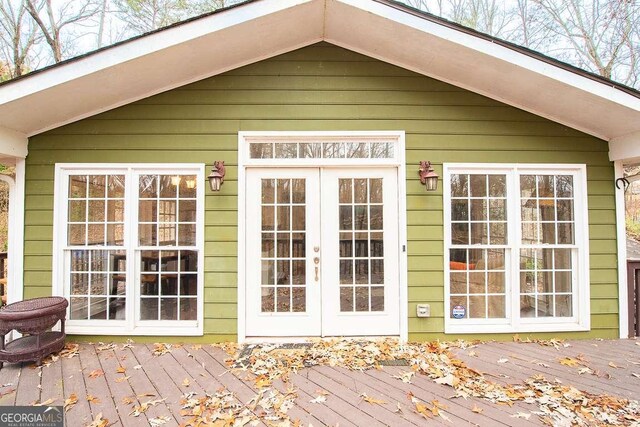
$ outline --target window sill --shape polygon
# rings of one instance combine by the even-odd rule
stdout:
[[[590,326],[575,322],[567,323],[539,323],[521,324],[517,326],[509,324],[480,325],[476,324],[461,324],[453,325],[445,322],[445,334],[469,334],[492,333],[525,333],[548,332],[583,332],[590,331]]]
[[[134,329],[130,329],[125,327],[112,326],[82,325],[72,325],[66,324],[66,333],[69,335],[103,335],[126,336],[204,336],[203,327],[194,326],[175,326],[153,327],[138,327]]]

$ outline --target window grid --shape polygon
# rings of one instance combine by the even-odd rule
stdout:
[[[69,183],[67,205],[67,246],[122,246],[124,238],[124,175],[92,174],[69,175]]]
[[[195,246],[196,214],[196,176],[188,175],[140,175],[139,180],[138,213],[138,243],[139,247],[188,246]]]
[[[306,179],[276,178],[274,179],[261,179],[261,203],[262,241],[261,262],[262,268],[261,291],[261,311],[267,313],[306,312],[306,198]]]
[[[541,325],[542,330],[552,330],[556,327],[569,330],[582,330],[589,325],[588,291],[580,290],[576,287],[578,276],[588,273],[582,253],[583,245],[588,244],[588,231],[583,223],[585,217],[581,210],[586,208],[586,198],[583,192],[584,166],[566,167],[561,165],[557,168],[540,165],[528,168],[508,165],[504,168],[497,164],[483,167],[492,174],[501,173],[506,174],[509,194],[505,197],[510,217],[508,227],[513,237],[509,244],[492,246],[489,237],[485,243],[471,243],[470,229],[454,228],[455,223],[472,223],[470,208],[466,203],[474,197],[467,192],[463,194],[456,193],[456,180],[461,175],[474,175],[475,166],[464,165],[445,167],[449,191],[445,197],[448,219],[452,224],[447,234],[449,283],[447,295],[451,310],[455,305],[472,305],[470,288],[472,269],[464,266],[461,260],[473,258],[470,250],[504,248],[506,261],[504,270],[507,280],[507,322],[491,322],[477,323],[473,330],[489,331],[490,325],[499,325],[500,330],[509,331],[527,330],[532,325]],[[457,320],[451,312],[446,323],[448,332],[468,332],[470,323]],[[466,239],[470,240],[468,244],[457,243]],[[469,190],[463,185],[458,185],[458,189]],[[486,284],[488,280],[488,272],[484,272]],[[487,173],[478,168],[478,174]],[[471,318],[466,312],[465,319]]]
[[[453,308],[464,307],[464,314],[462,318],[469,319],[506,318],[506,263],[510,255],[507,216],[507,174],[479,174],[451,174],[451,238],[449,256],[450,309],[449,316],[453,318]]]
[[[192,250],[161,250],[159,251],[141,251],[140,259],[141,263],[140,289],[141,299],[141,320],[196,320],[197,284],[197,252]]]
[[[70,327],[80,333],[88,331],[85,326],[110,328],[114,325],[132,332],[138,328],[145,333],[157,333],[150,329],[156,323],[140,324],[140,293],[130,285],[139,286],[140,276],[136,274],[135,259],[140,260],[139,253],[144,247],[139,246],[136,220],[141,198],[136,189],[140,175],[138,171],[151,170],[150,165],[132,166],[128,164],[119,167],[111,165],[105,170],[94,169],[91,165],[64,165],[55,179],[62,185],[60,198],[56,201],[64,210],[60,231],[56,233],[56,240],[62,243],[61,251],[65,262],[60,264],[60,277],[64,284],[63,292],[70,300]],[[198,268],[201,262],[198,256],[201,243],[197,243],[198,199],[201,194],[197,187],[198,177],[202,175],[202,171],[187,165],[188,172],[168,175],[156,172],[156,177],[183,178],[172,197],[156,197],[156,200],[167,199],[177,199],[175,203],[165,209],[166,220],[175,222],[174,232],[184,237],[180,243],[188,247],[170,246],[173,251],[187,250],[194,254],[192,263],[195,269],[183,285],[179,276],[173,282],[179,284],[176,292],[174,305],[180,309],[175,318],[191,322],[165,324],[177,333],[190,333],[195,326],[201,331],[202,325],[194,323],[201,315],[198,305],[201,298],[199,294],[200,278]],[[179,228],[184,223],[190,227],[183,230]],[[154,213],[155,221],[163,211]],[[125,186],[131,186],[133,191],[125,191]],[[70,233],[73,228],[82,232]],[[162,294],[167,300],[173,296]],[[132,312],[134,316],[127,315],[132,306]],[[162,172],[163,165],[156,168]],[[183,293],[184,285],[189,287]],[[117,231],[111,226],[118,225]],[[156,246],[147,249],[160,249]],[[117,319],[123,323],[114,323]]]
[[[70,285],[71,290],[70,295],[71,304],[70,311],[70,320],[99,319],[124,319],[126,274],[126,252],[122,250],[87,250],[69,250],[71,260]]]
[[[382,182],[380,178],[359,179],[345,178],[339,180],[339,253],[340,312],[371,312],[384,311],[384,270]]]
[[[140,321],[169,320],[174,321],[197,320],[197,293],[193,295],[184,295],[185,283],[193,291],[197,282],[197,267],[196,275],[186,274],[180,269],[166,270],[162,268],[164,258],[171,259],[179,265],[186,261],[189,266],[197,266],[199,253],[196,247],[197,180],[195,175],[185,174],[142,174],[137,177],[138,226],[137,251],[140,268],[139,278],[140,296],[138,317]],[[168,288],[173,290],[167,293]]]
[[[349,142],[310,142],[259,142],[249,144],[249,157],[252,159],[302,159],[306,158],[347,159],[355,158],[372,159],[389,159],[394,157],[395,144],[392,142],[363,142],[359,141]]]
[[[526,317],[572,317],[572,282],[573,274],[572,265],[573,249],[538,248],[536,249],[520,249],[520,294],[521,316]],[[550,304],[544,308],[545,300],[550,300]],[[545,285],[550,286],[545,289]]]

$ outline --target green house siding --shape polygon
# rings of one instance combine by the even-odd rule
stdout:
[[[417,160],[431,160],[441,175],[443,162],[587,163],[590,242],[592,332],[572,336],[617,337],[618,317],[613,167],[608,159],[606,142],[476,94],[328,44],[318,44],[175,89],[30,138],[26,169],[25,298],[51,294],[54,164],[61,162],[172,162],[197,163],[224,160],[227,166],[227,176],[221,193],[206,192],[204,328],[208,340],[235,340],[237,324],[237,241],[238,232],[237,131],[374,130],[406,130],[408,233],[409,339],[421,340],[444,336],[443,282],[443,192],[426,193],[417,176]],[[431,303],[432,318],[422,320],[415,317],[417,303]]]

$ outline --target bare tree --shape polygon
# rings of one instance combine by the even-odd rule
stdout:
[[[24,6],[39,28],[45,41],[51,50],[54,62],[58,63],[63,59],[63,55],[66,48],[62,35],[63,29],[74,24],[79,24],[95,16],[99,8],[93,0],[76,2],[63,2],[61,7],[55,12],[52,4],[52,0],[24,0]]]
[[[28,65],[31,51],[37,40],[37,27],[26,17],[27,13],[24,3],[20,3],[10,0],[0,0],[0,59],[5,63],[6,69],[5,73],[7,78],[13,78],[19,76],[28,71]]]
[[[546,26],[559,37],[559,41],[551,53],[576,65],[608,78],[612,78],[626,84],[633,85],[637,83],[638,73],[638,57],[640,53],[640,35],[638,27],[640,23],[640,3],[636,0],[534,0],[545,12],[548,18],[544,21]]]
[[[164,27],[188,17],[188,2],[185,0],[115,0],[115,4],[119,18],[125,23],[129,32],[136,34],[145,33],[160,28]]]

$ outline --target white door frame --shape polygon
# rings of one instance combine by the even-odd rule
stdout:
[[[400,300],[399,305],[400,341],[408,341],[408,277],[406,189],[405,131],[297,131],[293,132],[275,131],[238,132],[238,257],[237,274],[238,278],[237,295],[237,338],[240,343],[246,342],[246,279],[245,274],[246,240],[246,168],[253,166],[278,168],[311,166],[320,167],[338,166],[343,167],[397,167],[398,191],[398,239]],[[319,141],[330,139],[345,141],[387,141],[394,144],[393,158],[375,159],[370,158],[356,159],[351,158],[329,159],[251,159],[249,155],[249,142],[264,141],[299,141],[304,139]],[[260,338],[261,341],[284,341],[280,336],[272,338]]]

